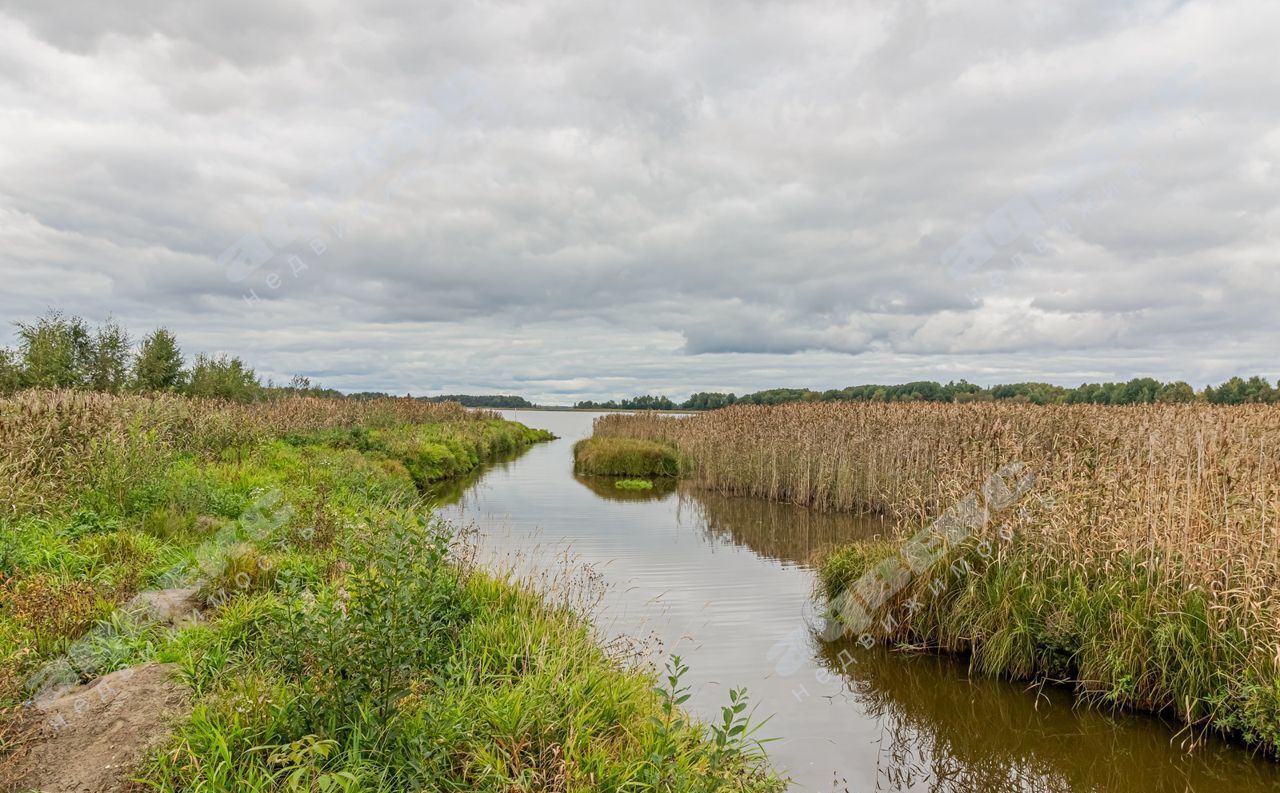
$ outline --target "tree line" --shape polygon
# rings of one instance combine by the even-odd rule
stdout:
[[[893,385],[861,385],[823,391],[789,388],[768,389],[739,396],[722,392],[699,392],[678,403],[668,397],[650,395],[604,402],[581,401],[574,407],[585,409],[680,410],[712,410],[736,404],[772,405],[799,402],[859,401],[866,402],[955,402],[1006,401],[1039,404],[1086,404],[1121,405],[1200,402],[1214,404],[1280,403],[1280,386],[1260,376],[1247,378],[1235,377],[1217,386],[1209,386],[1198,392],[1185,381],[1162,382],[1153,378],[1135,378],[1124,382],[1086,383],[1074,388],[1036,382],[1013,383],[983,387],[963,380],[948,382],[922,381]]]
[[[166,392],[250,402],[283,394],[363,399],[388,397],[385,392],[362,392],[350,395],[313,385],[307,377],[297,376],[284,386],[262,382],[251,367],[236,356],[198,354],[188,365],[175,336],[162,326],[138,340],[113,319],[95,328],[79,317],[53,310],[33,322],[16,322],[17,346],[0,349],[0,395],[28,388],[66,388],[109,392]],[[861,385],[823,391],[788,388],[767,389],[739,396],[722,392],[697,392],[679,404],[667,396],[651,395],[602,402],[580,401],[574,407],[584,409],[655,410],[712,410],[736,404],[772,405],[793,402],[846,401],[889,402],[918,401],[944,402],[1009,401],[1043,404],[1094,404],[1115,405],[1201,402],[1215,404],[1280,403],[1280,386],[1258,375],[1247,379],[1239,377],[1197,391],[1185,381],[1162,382],[1153,378],[1135,378],[1125,382],[1087,383],[1072,388],[1037,382],[1012,383],[984,387],[962,380],[949,382],[921,381],[892,385]],[[445,395],[415,397],[432,402],[455,401],[469,407],[504,408],[533,407],[527,399],[513,395]]]
[[[263,384],[252,368],[236,356],[197,354],[188,366],[175,335],[161,326],[136,342],[128,330],[112,319],[94,329],[83,318],[52,311],[32,322],[16,322],[17,347],[0,349],[0,394],[8,394],[24,389],[75,389],[114,393],[174,393],[247,402],[282,394],[304,394],[316,396],[343,396],[337,391],[312,386],[308,377],[294,377],[288,385]]]
[[[0,349],[0,396],[25,389],[72,389],[116,393],[167,393],[250,402],[278,396],[301,395],[331,398],[374,399],[393,396],[384,392],[369,391],[346,395],[336,390],[313,385],[308,377],[296,376],[287,384],[279,387],[269,380],[264,384],[252,368],[237,356],[197,354],[188,366],[175,335],[163,326],[138,339],[114,319],[92,328],[83,318],[54,310],[31,322],[16,322],[17,347]],[[534,407],[526,398],[512,395],[445,395],[412,397],[431,402],[458,402],[468,407],[499,408]]]

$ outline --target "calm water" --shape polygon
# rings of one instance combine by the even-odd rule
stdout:
[[[967,677],[964,666],[951,659],[865,650],[853,644],[818,642],[805,625],[814,580],[808,562],[823,546],[876,532],[876,524],[748,499],[726,497],[669,486],[642,493],[618,491],[609,481],[574,477],[570,445],[590,433],[593,413],[506,411],[507,417],[554,432],[561,438],[497,464],[440,496],[448,519],[477,525],[483,555],[521,569],[555,570],[568,559],[593,566],[607,587],[597,612],[601,634],[656,637],[659,653],[680,653],[691,668],[692,710],[706,717],[714,715],[732,687],[747,686],[761,716],[773,714],[762,733],[780,739],[768,745],[771,760],[791,776],[797,791],[1280,791],[1280,767],[1216,741],[1188,756],[1172,728],[1146,716],[1113,716],[1076,708],[1061,691],[1029,691],[1015,684]]]

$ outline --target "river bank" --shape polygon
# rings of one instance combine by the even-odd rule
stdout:
[[[589,623],[563,604],[469,563],[465,543],[426,509],[420,489],[552,437],[492,413],[394,400],[356,405],[300,400],[246,407],[167,399],[31,393],[0,403],[5,430],[1,443],[13,510],[0,525],[4,597],[0,613],[0,662],[9,714],[0,746],[0,770],[17,789],[44,786],[42,776],[83,762],[73,754],[31,761],[39,744],[78,734],[75,729],[38,723],[42,711],[17,700],[57,701],[78,683],[107,679],[118,670],[164,670],[169,705],[148,729],[165,733],[104,785],[123,790],[134,774],[155,790],[562,789],[774,790],[779,787],[745,728],[746,704],[716,731],[681,715],[679,679],[659,682],[601,650]],[[191,591],[196,613],[169,622],[126,607],[137,592]]]

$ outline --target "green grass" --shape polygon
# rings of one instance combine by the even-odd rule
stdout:
[[[444,561],[448,538],[438,525],[396,516],[374,540],[346,548],[368,573],[351,572],[307,601],[282,593],[247,597],[196,636],[194,630],[168,647],[196,686],[209,689],[198,709],[145,771],[149,785],[159,791],[276,791],[280,779],[301,771],[312,789],[330,778],[337,789],[493,791],[782,790],[767,773],[748,721],[722,744],[713,728],[695,724],[663,704],[684,697],[678,679],[663,689],[645,674],[625,671],[604,655],[577,614],[549,607],[535,594],[493,576],[461,571]],[[265,637],[284,637],[289,641],[228,646],[249,624]],[[346,616],[330,607],[341,595]],[[286,762],[284,756],[301,750],[302,755]]]
[[[896,551],[896,546],[892,542],[876,539],[848,544],[834,550],[823,559],[818,571],[818,581],[822,592],[828,600],[833,600],[842,592],[854,586],[858,579],[876,564]]]
[[[305,566],[296,555],[260,553],[245,541],[254,519],[261,523],[265,513],[279,512],[266,535],[255,540],[261,546],[314,534],[304,545],[316,545],[333,539],[342,523],[356,523],[372,504],[404,507],[419,502],[421,485],[476,469],[487,460],[552,436],[513,422],[488,419],[393,425],[295,435],[246,447],[229,447],[210,457],[187,454],[149,459],[155,466],[120,465],[98,475],[68,503],[48,505],[41,515],[0,516],[0,709],[22,700],[21,682],[44,662],[66,650],[70,643],[138,591],[169,586],[200,576],[206,592],[269,589],[276,562],[295,573]],[[209,545],[216,558],[197,558],[197,549]]]
[[[1257,646],[1233,613],[1210,613],[1205,594],[1176,585],[1177,577],[1121,560],[1105,568],[1055,563],[1016,538],[991,555],[966,545],[908,585],[874,613],[867,631],[877,640],[896,645],[965,654],[973,671],[985,675],[1067,684],[1086,702],[1109,708],[1128,708],[1162,713],[1192,725],[1238,739],[1280,758],[1280,667],[1273,648]],[[877,541],[841,547],[827,557],[818,571],[820,592],[830,603],[881,561],[897,554],[894,544]],[[957,559],[968,565],[972,573],[957,573]]]
[[[403,425],[296,435],[206,457],[177,456],[159,469],[101,485],[110,499],[90,493],[78,502],[0,522],[0,704],[11,705],[24,695],[20,685],[45,662],[67,651],[92,661],[85,678],[148,661],[174,662],[197,696],[194,711],[139,772],[144,789],[163,791],[394,790],[781,791],[753,734],[744,694],[735,691],[724,724],[702,725],[683,715],[679,663],[663,686],[646,671],[625,669],[600,649],[586,620],[511,582],[459,565],[449,530],[430,516],[420,488],[548,436],[516,424],[487,420],[435,425]],[[199,582],[208,620],[174,629],[150,623],[116,608],[138,590]]]
[[[591,437],[578,442],[573,446],[575,471],[586,474],[627,477],[678,477],[681,472],[680,460],[674,448],[657,442],[637,439],[613,437]]]
[[[614,482],[614,487],[626,490],[652,490],[654,486],[652,481],[645,479],[619,479]]]

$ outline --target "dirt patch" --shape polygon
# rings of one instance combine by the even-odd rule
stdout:
[[[15,793],[35,790],[44,793],[105,793],[125,790],[131,774],[147,753],[170,734],[172,722],[190,711],[190,691],[173,679],[174,664],[149,664],[118,671],[29,708],[20,732],[24,736],[12,753],[0,759],[0,791]]]

